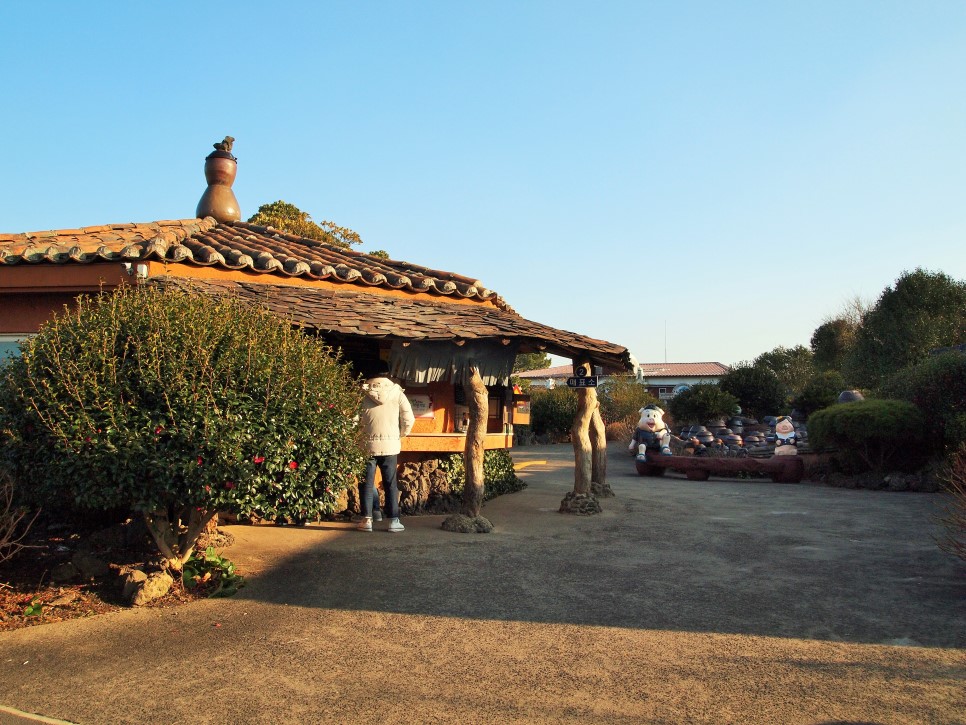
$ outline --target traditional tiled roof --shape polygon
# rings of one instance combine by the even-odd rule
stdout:
[[[640,363],[640,368],[645,378],[652,377],[720,377],[728,373],[730,369],[726,366],[718,362],[697,362],[693,363]]]
[[[211,294],[233,294],[244,300],[261,305],[296,324],[335,337],[365,336],[390,340],[419,341],[501,340],[568,357],[586,354],[596,364],[629,369],[628,351],[622,346],[550,327],[527,320],[510,310],[498,310],[490,306],[471,304],[456,304],[419,297],[381,295],[354,289],[338,290],[313,287],[162,276],[150,279],[151,284]]]
[[[645,378],[680,377],[720,377],[729,372],[729,367],[717,362],[699,362],[697,363],[640,363],[640,368]],[[519,373],[518,376],[524,378],[565,378],[573,375],[573,366],[565,365]]]
[[[109,261],[128,262],[153,260],[184,263],[265,274],[268,282],[273,275],[414,292],[446,297],[490,301],[500,309],[511,310],[502,298],[479,281],[453,273],[432,269],[403,261],[385,259],[335,245],[291,235],[271,228],[242,222],[220,223],[210,217],[203,219],[192,219],[109,225],[16,234],[0,234],[0,265],[93,263]]]

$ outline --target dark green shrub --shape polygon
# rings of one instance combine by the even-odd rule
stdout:
[[[22,346],[22,355],[0,371],[0,425],[10,435],[1,452],[16,481],[30,481],[29,490],[38,501],[64,499],[93,510],[124,506],[142,513],[169,567],[178,571],[191,554],[197,536],[217,511],[267,518],[308,518],[333,509],[339,492],[355,480],[364,458],[355,441],[355,417],[360,393],[347,368],[338,362],[330,349],[262,310],[245,306],[233,299],[192,296],[180,292],[128,287],[113,294],[80,299],[77,308],[55,318]]]
[[[851,347],[854,343],[858,322],[841,317],[827,320],[814,331],[810,341],[810,346],[814,356],[813,360],[815,367],[819,370],[841,370],[845,359]]]
[[[484,500],[489,500],[501,495],[523,490],[527,485],[523,480],[516,476],[510,451],[506,449],[495,449],[484,451],[483,471],[484,475]],[[451,495],[461,496],[465,483],[465,463],[463,454],[454,454],[440,459],[440,467],[447,475],[449,482]]]
[[[966,441],[966,354],[958,352],[949,352],[927,358],[919,363],[903,369],[886,379],[878,392],[884,397],[906,400],[916,405],[924,413],[927,435],[938,445],[944,445],[953,450]]]
[[[918,268],[912,272],[904,272],[893,285],[885,288],[877,301],[863,316],[856,333],[854,342],[844,360],[844,374],[851,384],[864,388],[874,388],[881,385],[888,377],[927,358],[932,350],[966,343],[966,281],[955,279],[942,272],[932,272]]]
[[[800,394],[793,399],[792,406],[806,419],[813,413],[836,403],[839,395],[846,387],[844,379],[838,371],[824,371],[814,375],[807,381]]]
[[[917,407],[907,401],[874,399],[833,405],[813,413],[808,422],[809,444],[816,449],[833,447],[837,450],[835,457],[840,466],[848,472],[903,470],[908,471],[914,470],[923,464],[927,452],[923,416]]]
[[[576,417],[578,404],[576,392],[572,388],[558,387],[548,390],[531,389],[531,430],[535,436],[547,436],[556,441],[567,437]]]
[[[721,389],[717,384],[707,383],[694,385],[675,396],[669,403],[669,410],[676,426],[691,424],[703,424],[713,419],[732,416],[737,412],[738,401],[735,396]]]
[[[737,398],[743,414],[761,419],[764,415],[778,415],[786,409],[787,399],[787,390],[773,370],[764,366],[736,366],[721,378],[719,385],[721,389]]]
[[[815,373],[814,356],[812,350],[802,345],[798,345],[792,348],[777,347],[756,357],[752,363],[752,367],[763,367],[769,369],[775,373],[785,390],[795,394],[799,393],[804,387],[809,378]]]
[[[639,410],[649,404],[661,405],[660,401],[648,392],[646,387],[637,383],[634,377],[617,377],[608,380],[602,385],[597,390],[601,416],[605,424],[609,424],[621,422],[633,417],[635,425],[639,415]]]
[[[523,425],[513,424],[514,442],[514,446],[526,446],[534,444],[535,438],[530,425]]]

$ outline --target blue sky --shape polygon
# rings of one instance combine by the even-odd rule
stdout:
[[[279,2],[134,3],[12,2],[0,6],[4,32],[0,164],[0,231],[11,232],[190,217],[205,187],[201,166],[213,142],[232,134],[240,168],[235,190],[245,217],[277,198],[361,233],[364,251],[383,248],[394,257],[479,278],[528,319],[625,345],[642,361],[742,361],[778,346],[807,345],[814,329],[856,297],[871,302],[904,271],[922,267],[966,279],[966,2],[947,1],[711,2]]]

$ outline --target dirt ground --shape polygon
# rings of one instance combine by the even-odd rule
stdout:
[[[963,723],[966,710],[966,569],[933,542],[942,495],[855,490],[749,481],[699,481],[638,479],[622,450],[609,456],[609,479],[616,493],[599,516],[575,517],[556,513],[562,496],[574,485],[572,451],[567,445],[519,449],[513,455],[529,488],[487,503],[483,512],[496,526],[492,535],[458,535],[440,530],[441,516],[407,518],[404,534],[360,533],[341,522],[294,529],[230,526],[236,543],[225,552],[250,580],[236,597],[147,610],[127,610],[0,633],[0,705],[78,723],[459,722],[820,723]]]
[[[88,551],[116,571],[125,566],[153,570],[151,559],[157,555],[146,535],[142,540],[123,545],[108,541],[100,545],[92,544],[91,535],[105,531],[97,522],[67,524],[38,519],[21,542],[24,547],[15,556],[0,564],[0,632],[105,614],[127,608],[114,577],[94,578],[76,577],[69,581],[54,581],[54,574],[60,566],[70,562],[79,549]],[[177,606],[207,596],[209,588],[203,585],[188,591],[178,579],[169,594],[147,605],[156,608]],[[202,548],[208,541],[201,541]]]

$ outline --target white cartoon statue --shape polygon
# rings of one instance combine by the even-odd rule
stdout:
[[[774,455],[797,455],[797,436],[792,419],[788,416],[781,416],[777,418],[775,425],[775,434],[776,434]]]
[[[638,452],[636,457],[638,461],[647,461],[647,452],[658,452],[662,455],[671,455],[670,444],[671,435],[663,420],[664,411],[658,406],[651,404],[640,409],[641,416],[628,450],[632,451],[636,448]]]

